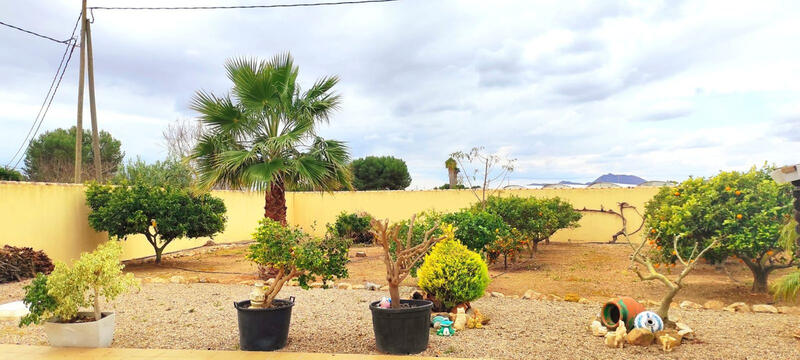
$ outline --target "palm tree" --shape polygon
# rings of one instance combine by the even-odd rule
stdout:
[[[286,225],[286,210],[285,191],[296,189],[319,191],[329,191],[345,188],[352,189],[351,180],[352,176],[347,165],[350,157],[347,146],[341,141],[323,139],[316,134],[318,124],[329,121],[332,112],[338,108],[341,98],[331,90],[338,82],[338,77],[331,76],[319,78],[308,90],[302,91],[297,82],[298,68],[295,64],[289,53],[276,56],[268,61],[245,58],[229,59],[225,65],[228,77],[233,83],[231,94],[220,97],[206,91],[197,91],[190,106],[199,113],[201,121],[208,130],[200,138],[191,155],[198,165],[198,185],[205,190],[218,184],[232,188],[265,191],[265,216]]]
[[[448,170],[449,182],[450,189],[454,189],[457,184],[457,175],[459,171],[456,160],[451,157],[445,161],[445,166]]]

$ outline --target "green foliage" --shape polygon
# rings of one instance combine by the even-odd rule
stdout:
[[[363,244],[370,244],[373,240],[373,236],[370,231],[370,222],[372,218],[369,214],[363,213],[360,214],[343,212],[338,215],[334,224],[328,224],[327,227],[328,233],[333,236],[350,240],[351,242]]]
[[[573,209],[571,204],[557,197],[540,199],[532,197],[524,198],[516,196],[505,197],[491,196],[485,202],[485,211],[500,216],[510,227],[515,229],[527,240],[534,244],[547,239],[560,229],[578,227],[578,222],[581,218],[581,214]],[[481,205],[477,204],[472,208],[477,211],[481,209]]]
[[[793,254],[786,251],[786,241],[781,241],[781,233],[789,219],[791,208],[791,186],[778,184],[771,179],[769,166],[758,169],[754,167],[747,172],[722,172],[712,178],[691,178],[673,188],[665,187],[646,205],[646,226],[651,229],[649,240],[660,250],[663,261],[670,263],[676,260],[672,252],[672,238],[679,236],[686,241],[678,248],[682,255],[690,253],[695,244],[701,249],[717,238],[721,244],[718,248],[708,252],[705,258],[716,263],[728,256],[738,256],[751,270],[755,278],[753,291],[765,291],[767,274],[776,268],[788,267],[793,260]]]
[[[411,179],[405,161],[391,156],[367,156],[366,158],[356,159],[351,163],[352,170],[354,178],[353,184],[357,190],[400,190],[404,189],[410,185]]]
[[[511,229],[503,220],[500,216],[484,211],[471,211],[467,209],[462,209],[461,211],[445,214],[441,216],[441,222],[455,225],[455,238],[471,250],[480,252],[485,250],[485,246],[495,241],[498,237],[509,235]]]
[[[82,253],[79,259],[75,261],[71,267],[62,262],[57,262],[55,268],[49,276],[40,275],[27,291],[26,299],[34,300],[29,303],[38,305],[34,316],[23,320],[25,325],[32,323],[38,323],[51,316],[57,317],[60,322],[70,322],[75,320],[80,309],[90,307],[94,308],[95,320],[99,320],[101,312],[100,305],[101,296],[106,302],[111,301],[132,286],[137,286],[132,273],[124,274],[121,270],[125,267],[120,262],[122,247],[120,243],[112,240],[100,245],[91,253]],[[42,279],[46,279],[46,284],[43,285]],[[47,295],[42,291],[46,290]]]
[[[448,309],[462,303],[472,301],[481,297],[486,289],[490,280],[487,266],[479,254],[471,251],[452,237],[443,240],[434,246],[426,257],[418,272],[419,279],[418,284],[423,290],[432,295]]]
[[[3,167],[0,167],[0,181],[24,181],[24,178],[22,174],[16,170]]]
[[[24,162],[24,170],[30,181],[57,182],[72,182],[74,178],[74,167],[76,128],[72,126],[69,130],[57,129],[45,132],[32,141],[26,151]],[[109,177],[115,173],[125,154],[121,151],[121,142],[114,138],[106,131],[100,131],[99,136],[102,170],[103,177]],[[93,160],[94,156],[91,145],[92,139],[90,130],[84,130],[82,138],[82,178],[94,178]]]
[[[331,191],[351,186],[351,174],[348,167],[349,155],[347,146],[341,141],[323,139],[317,135],[319,125],[328,122],[340,103],[340,97],[332,91],[339,79],[335,76],[322,77],[303,92],[297,81],[299,71],[290,54],[282,54],[267,61],[237,57],[227,61],[225,67],[233,86],[229,95],[218,96],[204,91],[197,92],[193,98],[191,108],[199,113],[199,119],[207,130],[199,139],[190,158],[197,163],[198,183],[201,188],[209,188],[217,184],[233,188],[272,190],[279,204],[267,202],[267,214],[280,221],[285,220],[285,209],[282,195],[287,188],[315,191]],[[280,213],[272,214],[275,208]]]
[[[185,189],[181,189],[170,186],[160,187],[142,182],[137,182],[132,185],[123,184],[118,186],[105,185],[94,183],[88,185],[86,191],[87,204],[90,208],[89,223],[95,231],[107,231],[110,236],[121,239],[133,234],[143,234],[153,247],[156,254],[156,263],[160,262],[161,254],[166,246],[176,238],[184,237],[193,238],[211,236],[223,230],[226,221],[225,214],[226,209],[223,201],[207,193],[195,194]]]
[[[452,186],[448,183],[443,184],[443,185],[436,188],[435,189],[443,190],[456,189],[468,189],[462,184],[457,184],[453,186]],[[473,188],[478,188],[477,186]]]
[[[792,302],[796,302],[798,299],[798,292],[800,292],[800,270],[796,270],[782,277],[776,282],[771,285],[771,290],[776,300],[780,300]]]
[[[347,269],[349,242],[345,239],[331,237],[322,239],[312,237],[298,228],[288,228],[269,218],[264,218],[259,223],[258,227],[253,235],[254,243],[250,246],[247,255],[248,259],[259,265],[273,268],[285,274],[297,272],[299,284],[304,288],[308,288],[308,283],[318,277],[325,281],[337,278],[347,277]]]
[[[192,181],[192,169],[185,163],[172,158],[162,161],[157,161],[151,165],[146,163],[138,157],[134,162],[129,160],[127,164],[121,166],[113,180],[114,184],[133,183],[144,183],[155,187],[171,186],[179,188],[185,188],[189,187]]]
[[[500,256],[503,256],[504,264],[504,269],[507,269],[509,258],[514,259],[522,250],[527,245],[528,241],[517,229],[512,229],[508,235],[498,237],[492,242],[486,245],[486,252],[491,263],[495,263]]]
[[[41,273],[37,273],[31,284],[24,286],[25,294],[23,302],[28,308],[30,313],[21,318],[19,324],[20,327],[32,324],[39,324],[46,319],[45,316],[52,313],[55,309],[57,305],[55,298],[48,294],[47,283],[47,276]]]

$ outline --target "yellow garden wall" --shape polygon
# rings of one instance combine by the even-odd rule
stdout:
[[[88,209],[85,202],[83,185],[16,182],[0,182],[0,245],[26,246],[44,250],[51,258],[64,261],[75,258],[83,251],[88,251],[107,238],[106,234],[93,231],[87,221]],[[385,191],[339,192],[331,194],[300,192],[287,194],[288,221],[320,235],[325,231],[325,224],[333,221],[340,211],[365,211],[381,218],[388,218],[393,221],[409,217],[415,212],[431,209],[442,211],[456,210],[474,203],[476,199],[470,190],[433,191]],[[509,190],[502,193],[523,196],[549,197],[558,196],[569,201],[577,208],[617,208],[617,203],[623,200],[643,211],[643,204],[657,192],[658,188],[615,188],[611,189],[565,189]],[[214,237],[215,242],[230,242],[247,240],[263,213],[263,194],[237,191],[214,191],[214,195],[223,199],[226,205],[228,221],[224,232]],[[611,215],[587,213],[581,221],[581,228],[561,231],[554,236],[553,241],[607,241],[621,226],[619,218]],[[124,259],[129,259],[153,255],[153,250],[143,236],[131,236],[125,243]],[[209,239],[177,239],[166,248],[167,252],[200,246]],[[632,227],[638,226],[640,219],[630,210],[626,214]]]

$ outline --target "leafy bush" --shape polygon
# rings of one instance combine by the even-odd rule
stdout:
[[[26,293],[22,301],[28,308],[30,312],[21,318],[19,324],[20,327],[32,324],[39,324],[44,320],[43,315],[52,313],[57,306],[56,299],[49,295],[47,288],[47,278],[45,274],[37,273],[31,284],[25,286],[24,289]]]
[[[53,270],[54,266],[49,257],[42,251],[35,251],[29,247],[16,247],[5,245],[0,251],[0,284],[13,281],[18,281],[36,276],[37,273],[49,274]]]
[[[25,152],[24,165],[24,171],[30,181],[54,182],[71,183],[74,179],[74,168],[76,133],[76,126],[66,129],[56,129],[47,131],[31,141]],[[121,142],[102,129],[99,133],[99,139],[101,163],[101,175],[105,178],[111,177],[115,173],[125,154],[121,150]],[[83,130],[81,151],[82,155],[82,179],[94,179],[94,153],[92,149],[92,137],[90,129]]]
[[[4,167],[0,167],[0,181],[23,181],[24,179],[23,175],[19,172],[13,169],[6,168]]]
[[[160,263],[164,248],[176,238],[185,237],[193,238],[211,236],[224,229],[226,208],[222,200],[207,193],[194,194],[185,189],[168,186],[162,187],[138,181],[132,185],[123,184],[119,186],[103,185],[91,182],[86,189],[87,203],[91,210],[88,218],[90,226],[97,231],[107,231],[110,236],[123,239],[132,234],[143,234],[154,249],[156,257],[156,263]]]
[[[695,245],[700,249],[717,239],[722,244],[706,254],[705,258],[711,261],[719,261],[728,256],[738,257],[750,269],[754,277],[753,292],[766,292],[768,275],[774,270],[793,266],[797,258],[791,251],[787,251],[786,241],[781,241],[781,233],[789,219],[792,201],[791,186],[776,184],[769,175],[771,168],[765,167],[758,169],[754,167],[747,172],[722,172],[711,178],[691,178],[674,187],[663,187],[646,206],[646,226],[651,229],[648,240],[661,252],[661,259],[666,263],[675,263],[676,255],[671,253],[673,239],[679,237],[684,240],[678,251],[684,256],[690,254]]]
[[[499,216],[512,228],[517,229],[527,243],[531,251],[531,256],[538,243],[549,238],[560,229],[577,227],[582,214],[573,209],[571,204],[557,197],[540,199],[532,197],[525,198],[514,196],[506,197],[490,196],[485,202],[485,211]],[[472,208],[476,210],[481,209],[481,205],[477,204]]]
[[[363,213],[360,214],[343,212],[338,215],[334,224],[328,224],[327,228],[329,233],[334,236],[350,240],[354,243],[365,244],[370,244],[373,240],[373,236],[370,232],[370,222],[372,218],[369,214]]]
[[[486,246],[494,241],[500,236],[506,236],[510,233],[510,228],[503,220],[500,216],[484,211],[471,211],[466,209],[456,212],[441,215],[441,222],[455,225],[455,238],[470,249],[479,252],[484,251]]]
[[[405,161],[391,156],[368,156],[364,158],[353,160],[351,164],[352,172],[354,177],[353,184],[357,190],[400,190],[404,189],[410,185],[411,179]]]
[[[510,258],[514,259],[519,252],[524,248],[528,241],[517,230],[513,229],[508,235],[503,236],[499,236],[491,243],[487,244],[486,249],[490,262],[495,263],[500,256],[503,255],[504,265],[504,269],[507,269],[508,263],[508,259]]]
[[[461,303],[472,301],[481,297],[486,289],[490,280],[487,266],[480,255],[470,250],[455,239],[452,233],[447,238],[441,241],[433,247],[418,270],[419,279],[418,284],[423,290],[430,294],[448,310]]]
[[[57,262],[55,268],[51,274],[46,277],[46,285],[42,281],[45,275],[38,276],[34,283],[27,289],[25,301],[32,306],[30,315],[21,320],[21,325],[37,323],[51,316],[55,316],[62,322],[72,322],[76,320],[80,308],[92,307],[94,312],[94,320],[99,320],[101,316],[100,297],[104,298],[106,302],[111,301],[130,287],[137,285],[132,273],[124,274],[121,270],[125,267],[120,262],[122,247],[118,241],[108,241],[89,253],[82,253],[80,257],[71,267],[62,262]],[[43,294],[45,287],[47,295]]]
[[[269,218],[263,218],[253,236],[255,242],[248,248],[247,258],[260,266],[276,269],[275,282],[267,292],[265,304],[269,307],[285,283],[296,277],[301,287],[308,289],[308,283],[318,277],[325,281],[335,278],[347,277],[347,269],[349,241],[340,238],[330,237],[322,239],[312,237],[298,228],[288,228]]]
[[[189,187],[192,181],[192,170],[188,164],[175,159],[168,159],[150,164],[145,163],[142,159],[137,157],[135,161],[128,161],[125,165],[120,167],[116,175],[113,180],[114,183],[119,184],[142,182],[152,186],[161,187],[169,185],[179,188],[184,188]]]
[[[435,211],[427,211],[421,213],[414,218],[401,221],[397,223],[399,234],[403,235],[404,242],[407,235],[412,219],[413,221],[412,233],[410,246],[415,246],[422,243],[425,239],[425,233],[430,229],[435,229],[431,235],[435,237],[442,235],[444,226],[441,221],[442,214]],[[422,263],[422,257],[416,262],[409,267],[411,276],[416,277],[417,270]],[[390,241],[389,248],[391,256],[395,255],[396,244]]]

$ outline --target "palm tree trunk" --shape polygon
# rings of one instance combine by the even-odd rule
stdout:
[[[269,190],[265,194],[265,212],[264,216],[285,225],[287,224],[287,211],[285,195],[285,186],[283,182],[278,180],[273,182]]]
[[[454,189],[457,184],[457,177],[456,173],[455,168],[448,168],[448,172],[449,182],[450,189]]]

